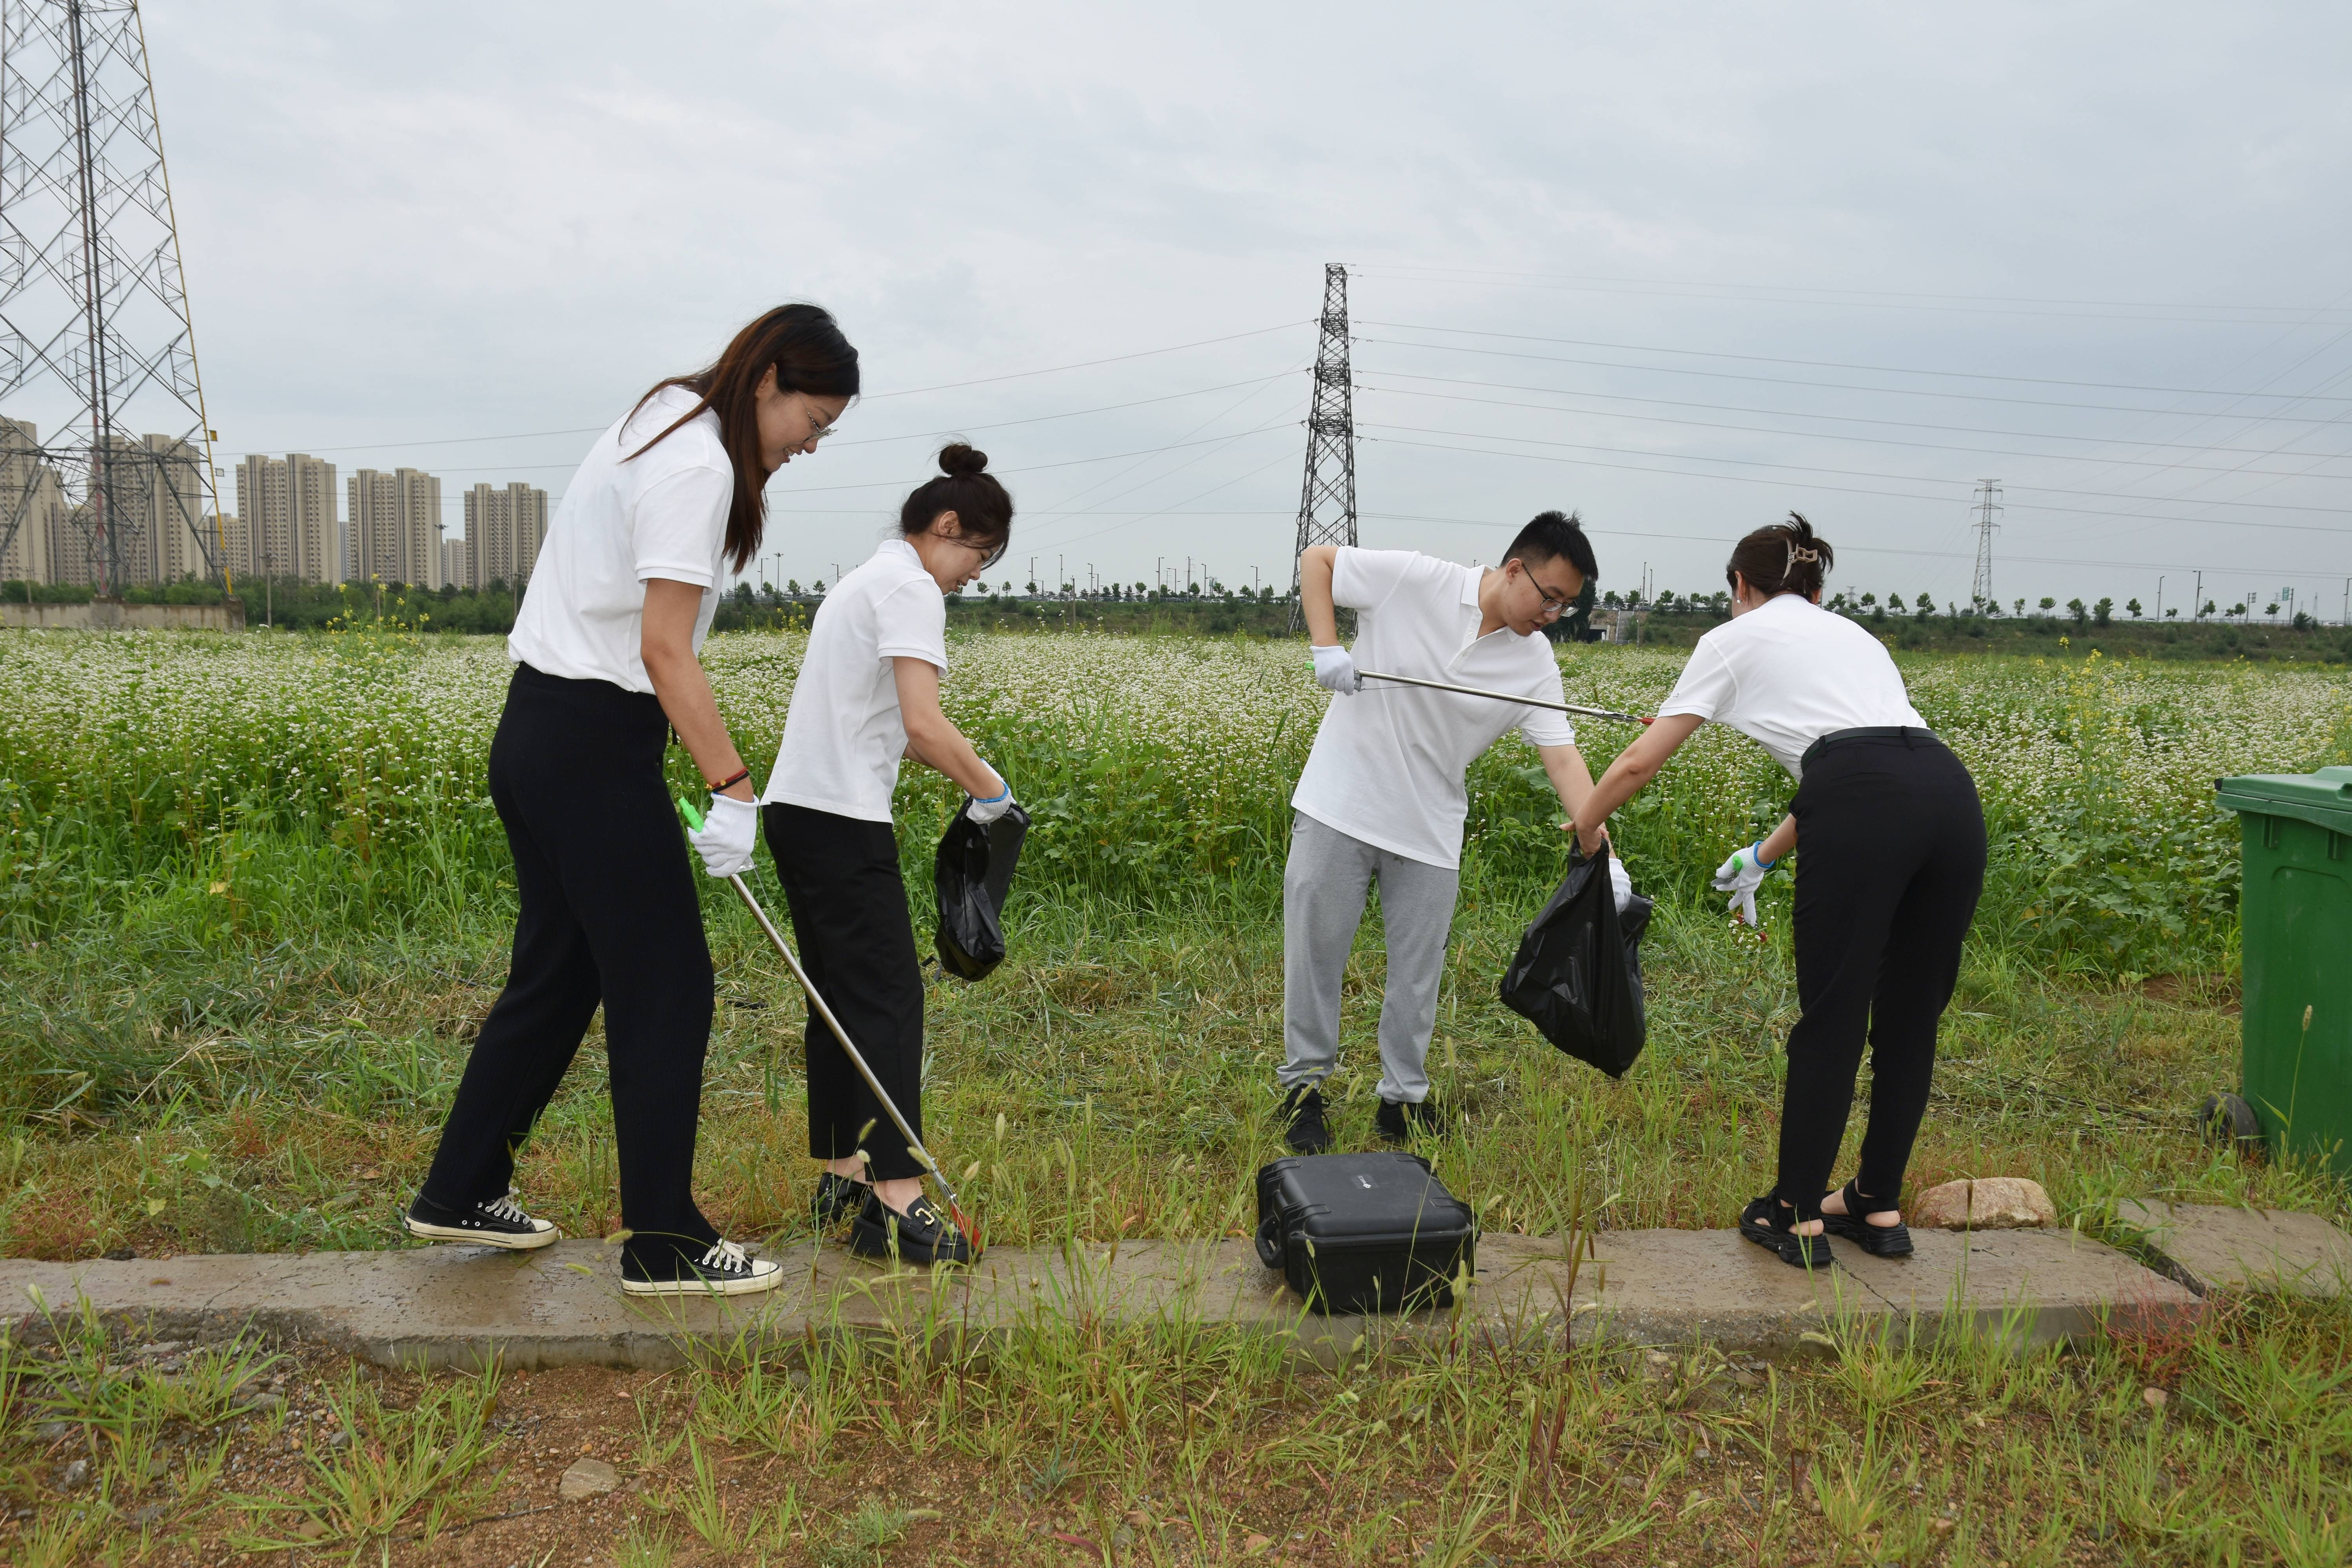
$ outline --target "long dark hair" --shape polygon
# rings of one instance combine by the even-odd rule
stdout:
[[[1748,533],[1736,546],[1726,566],[1727,583],[1736,589],[1735,574],[1745,580],[1750,589],[1768,597],[1791,592],[1809,598],[1818,595],[1835,560],[1832,547],[1818,536],[1803,515],[1791,510],[1787,522],[1769,525]]]
[[[995,477],[986,472],[987,455],[963,443],[952,443],[941,448],[937,459],[942,474],[917,488],[903,503],[899,523],[901,534],[908,539],[929,531],[941,512],[955,511],[962,542],[989,550],[981,569],[995,565],[1009,544],[1014,506],[1009,493]]]
[[[740,571],[757,551],[765,530],[764,486],[771,471],[762,466],[755,393],[769,369],[774,368],[778,392],[854,398],[861,389],[858,355],[828,311],[814,304],[793,303],[772,310],[739,331],[714,363],[696,373],[665,379],[647,391],[637,407],[665,389],[680,386],[698,395],[696,405],[624,460],[632,460],[706,411],[717,412],[723,444],[731,459],[736,483],[724,541],[732,571]]]

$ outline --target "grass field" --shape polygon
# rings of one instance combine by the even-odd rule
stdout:
[[[1471,1361],[1300,1378],[1218,1338],[1112,1343],[1077,1325],[1023,1364],[821,1359],[807,1387],[728,1364],[670,1379],[615,1427],[608,1391],[560,1417],[649,1478],[613,1539],[714,1556],[712,1507],[789,1561],[1055,1560],[1054,1529],[1147,1561],[1221,1561],[1245,1552],[1322,1562],[1535,1560],[1624,1531],[1608,1560],[1784,1562],[1833,1543],[1885,1560],[2343,1562],[2351,1540],[2342,1312],[2253,1303],[2160,1345],[2122,1337],[2075,1358],[2004,1359],[1969,1346],[1874,1350],[1760,1373],[1694,1351],[1667,1372],[1637,1360]],[[512,897],[480,770],[508,668],[497,642],[371,631],[344,637],[8,637],[0,653],[0,925],[10,976],[0,994],[0,1237],[16,1256],[394,1245],[390,1220],[420,1175],[469,1038],[501,980]],[[1288,794],[1322,703],[1295,643],[1019,635],[960,640],[950,705],[1037,817],[1013,912],[1014,958],[981,986],[934,984],[926,1124],[999,1242],[1231,1233],[1248,1222],[1279,1052],[1279,876]],[[1904,656],[1916,703],[1977,772],[1996,844],[1914,1176],[2030,1173],[2093,1230],[2117,1194],[2251,1201],[2344,1215],[2342,1184],[2309,1169],[2237,1161],[2189,1131],[2195,1102],[2234,1079],[2235,824],[2213,810],[2214,777],[2352,760],[2352,673],[2328,668]],[[1718,1226],[1770,1179],[1780,1040],[1794,1013],[1783,879],[1767,886],[1767,940],[1746,941],[1701,894],[1708,869],[1784,806],[1787,781],[1747,742],[1705,731],[1615,831],[1636,882],[1664,902],[1650,944],[1651,1047],[1622,1084],[1560,1058],[1493,1000],[1495,976],[1561,867],[1557,816],[1529,752],[1506,743],[1475,771],[1463,901],[1432,1065],[1460,1130],[1428,1152],[1493,1229],[1553,1229],[1573,1170],[1609,1225]],[[305,1468],[270,1417],[147,1411],[142,1376],[83,1377],[130,1403],[108,1415],[45,1414],[68,1379],[1,1384],[11,1489],[71,1562],[113,1514],[58,1508],[57,1418],[199,1459],[228,1434],[240,1481],[171,1479],[169,1522],[207,1546],[263,1538],[279,1514],[238,1515],[224,1491],[300,1499],[394,1436],[489,1402],[486,1385],[360,1382],[338,1396],[363,1439]],[[707,1080],[700,1191],[732,1234],[806,1237],[796,996],[740,910],[707,903],[722,999]],[[593,1041],[520,1172],[530,1204],[576,1235],[616,1226],[611,1131]],[[745,753],[765,773],[802,646],[790,635],[715,638],[707,662]],[[1571,699],[1641,710],[1670,686],[1679,655],[1581,647],[1562,654]],[[1374,918],[1350,973],[1340,1130],[1368,1144],[1380,963]],[[427,1487],[452,1521],[488,1511],[534,1446],[483,1425],[463,1475]],[[919,906],[948,790],[908,769],[901,842]],[[297,1510],[339,1542],[381,1542],[426,1517],[364,1515],[321,1498]],[[750,1456],[765,1480],[697,1502],[712,1465]],[[467,1532],[500,1563],[522,1557],[529,1519]],[[1596,770],[1625,738],[1596,723],[1582,737]],[[342,1373],[311,1365],[290,1384],[326,1400]],[[897,1517],[980,1496],[974,1519]],[[392,1560],[468,1561],[412,1544]]]

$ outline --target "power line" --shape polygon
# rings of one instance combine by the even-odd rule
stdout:
[[[1861,363],[1816,361],[1808,359],[1550,337],[1409,323],[1366,321],[1362,325],[1573,346],[1828,369],[2032,384],[2178,395],[2234,397],[2263,396],[2289,401],[2332,401],[2352,403],[2352,395],[2315,399],[2311,395],[2241,392],[2236,390],[2184,388],[2140,384],[2119,384],[1879,365]],[[1409,346],[1447,349],[1445,344],[1403,344]],[[1900,389],[1865,388],[1875,392]]]
[[[1893,473],[1774,462],[1762,459],[1714,457],[1701,454],[1662,452],[1475,432],[1471,438],[1685,461],[1707,462],[1847,477],[1871,478],[1925,484],[1954,484],[1969,482],[1937,476]],[[2029,492],[2089,496],[2099,499],[2152,502],[2171,502],[2173,498],[2137,496],[2129,493],[2073,489],[2057,487],[2015,486]],[[2303,511],[2340,512],[2346,509],[2263,502],[2205,500],[2181,500],[2174,504],[2206,506],[2240,506]],[[1460,437],[1468,433],[1419,427],[1367,424],[1366,428],[1405,430],[1414,434]],[[2150,518],[2146,521],[2195,521],[2240,526],[2234,520],[2212,518]],[[2341,532],[2345,530],[2305,525],[2306,531]]]
[[[1937,304],[1869,298],[1825,299],[1776,298],[1767,295],[1744,295],[1727,290],[1763,286],[1688,285],[1678,287],[1604,287],[1598,284],[1523,282],[1502,279],[1468,277],[1415,276],[1412,271],[1372,268],[1363,275],[1402,281],[1517,288],[1531,289],[1727,302],[1754,301],[1843,309],[1911,310],[1958,313],[2019,316],[2041,319],[2153,321],[2194,324],[2219,324],[2268,327],[2279,324],[2276,318],[2131,313],[2118,310],[2032,310],[1991,305]],[[2252,310],[2285,308],[2238,306],[2203,307],[2155,307],[2158,310],[2204,309]],[[1713,293],[1691,292],[1698,288],[1726,290]]]
[[[1291,321],[1263,329],[1094,360],[956,383],[860,395],[859,404],[1043,375],[1164,354],[1258,336],[1314,323],[1310,321]],[[610,424],[559,430],[330,447],[266,443],[263,447],[317,455],[340,451],[405,449],[422,446],[448,445],[509,439],[525,439],[567,435],[601,434]],[[1199,395],[1195,393],[1169,395],[1170,398]],[[1078,414],[1097,412],[1101,409],[1076,410]],[[1140,405],[1114,405],[1108,407],[1135,406]],[[841,442],[836,445],[856,445],[863,442]],[[1145,399],[1139,402],[1162,401],[1167,399]],[[1237,381],[1226,386],[1247,384]],[[1222,390],[1215,386],[1200,392]]]
[[[1536,453],[1502,451],[1441,443],[1402,440],[1389,437],[1365,437],[1389,445],[1493,456],[1664,476],[1786,487],[1797,481],[1766,478],[1647,467]],[[2263,528],[2296,531],[2317,531],[2344,538],[2347,530],[2250,520],[2168,517],[2041,503],[2010,503],[2011,509],[2125,518],[2137,521]],[[1951,498],[1808,481],[1809,489],[1933,503],[1948,501]],[[1749,466],[1789,468],[1799,472],[1840,474],[1858,471],[1813,468],[1739,459],[1682,459],[1678,454],[1629,452],[1670,460],[1696,460],[1743,463]],[[1862,472],[1860,477],[1879,477],[1920,483],[1949,485],[1968,482],[1919,476],[1879,475]],[[1595,447],[1583,449],[1628,453],[1629,449]],[[1401,429],[1409,427],[1359,425],[1360,428]],[[1569,446],[1575,444],[1549,442],[1542,445]]]
[[[2243,447],[2124,436],[2091,436],[2060,432],[2001,429],[1848,415],[1817,413],[1801,409],[1725,405],[1580,389],[1549,387],[1389,370],[1377,373],[1391,378],[1542,394],[1554,396],[1720,412],[1733,412],[1960,434],[2127,446],[2148,448],[2179,448],[2195,452],[2238,452],[2271,456],[2273,448]],[[2331,426],[2340,423],[2342,416],[2307,419],[2293,416],[2222,415],[2190,412],[2188,418],[2236,418],[2264,422],[2278,420]],[[1604,410],[1562,410],[1545,405],[1529,405],[1496,401],[1495,405],[1591,413],[1601,416],[1616,416]],[[1374,387],[1359,383],[1360,390],[1389,392],[1402,396],[1445,396],[1407,389]],[[1827,438],[1845,438],[1830,432],[1780,432],[1775,434],[1821,435]],[[2313,455],[2352,458],[2352,452]],[[2125,459],[2099,458],[2087,460],[2119,463]],[[2026,454],[2056,458],[2060,454]]]
[[[2125,570],[2139,566],[2169,570],[2211,570],[2210,565],[2138,559],[2128,562],[2010,555],[2009,560],[2030,563]],[[1735,542],[1717,535],[1699,535],[1642,530],[1612,529],[1587,524],[1583,531],[1600,536],[1713,543],[1727,547]],[[1839,554],[1890,554],[1956,561],[1972,560],[1968,552],[1855,544],[1838,544]],[[1430,515],[1367,512],[1360,515],[1369,520],[1431,522],[1494,529],[1518,529],[1523,524]],[[2231,567],[2231,574],[2317,581],[2339,575],[2305,568]]]
[[[2050,304],[2115,309],[2245,310],[2314,315],[2340,309],[2338,305],[2301,306],[2201,302],[2176,302],[1972,294],[1938,291],[1868,289],[1740,282],[1723,284],[1691,280],[1580,275],[1411,262],[1375,263],[1357,269],[1360,274],[1392,268],[1431,272],[1445,272],[1594,284],[1637,284],[1654,287],[1743,289],[1761,291],[1838,295],[1901,300],[1925,299],[2002,303]]]

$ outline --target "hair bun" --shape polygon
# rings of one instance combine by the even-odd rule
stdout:
[[[965,478],[979,475],[986,469],[988,455],[964,443],[952,443],[943,447],[938,455],[938,463],[943,473],[951,478]]]

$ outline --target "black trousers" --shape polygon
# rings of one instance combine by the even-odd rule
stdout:
[[[666,1269],[671,1251],[700,1256],[718,1237],[690,1195],[702,1071],[714,1005],[713,974],[688,853],[661,773],[668,725],[656,698],[599,681],[560,679],[522,665],[516,670],[489,756],[490,792],[511,846],[520,907],[509,980],[486,1019],[469,1058],[423,1191],[431,1202],[459,1207],[506,1194],[519,1150],[558,1088],[600,1003],[604,1008],[624,1224],[634,1233],[627,1247],[641,1266]]]
[[[920,1079],[923,1046],[923,984],[892,826],[781,803],[764,806],[764,829],[780,876],[803,964],[812,981],[919,1138],[921,1133]],[[882,1181],[922,1174],[906,1142],[813,1008],[805,1033],[811,1155],[821,1160],[847,1158],[863,1147],[870,1158],[870,1175]]]
[[[1793,804],[1800,853],[1795,883],[1794,939],[1801,1016],[1790,1036],[1776,1194],[1806,1218],[1817,1216],[1847,1122],[1866,1036],[1872,1055],[1873,1088],[1856,1185],[1879,1208],[1895,1206],[1929,1091],[1938,1022],[1954,989],[1965,935],[1980,894],[1986,860],[1985,827],[1974,781],[1956,755],[1925,731],[1826,740],[1809,760]]]

